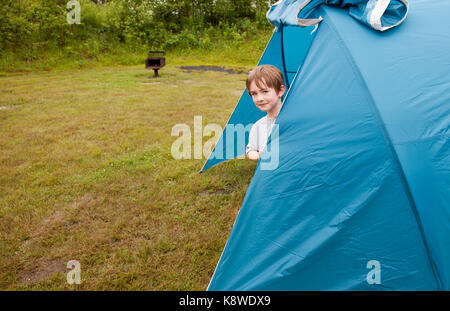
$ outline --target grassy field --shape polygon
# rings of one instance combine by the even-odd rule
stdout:
[[[161,77],[157,79],[141,65],[17,73],[3,73],[0,79],[0,290],[205,290],[208,284],[229,235],[255,168],[255,164],[247,160],[233,160],[199,175],[204,160],[173,160],[170,147],[177,137],[171,137],[171,128],[179,122],[193,126],[194,116],[202,116],[204,123],[217,123],[224,126],[244,87],[246,75],[204,71],[182,71],[178,65],[195,63],[179,57],[160,71]],[[78,260],[81,264],[81,285],[68,285],[66,280],[68,260]]]

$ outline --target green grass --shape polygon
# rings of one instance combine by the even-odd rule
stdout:
[[[244,88],[245,74],[194,71],[189,73],[179,69],[178,65],[219,64],[220,58],[211,63],[212,55],[168,55],[167,64],[160,72],[161,77],[157,79],[142,64],[135,66],[106,66],[101,64],[93,68],[22,72],[5,72],[0,78],[0,226],[0,290],[205,290],[213,273],[236,217],[255,168],[255,163],[245,160],[232,160],[199,175],[204,160],[174,160],[171,154],[171,146],[177,137],[171,137],[171,128],[178,123],[185,123],[192,127],[195,115],[203,116],[203,123],[217,123],[224,126]],[[66,281],[66,262],[77,259],[81,264],[81,285],[68,285]],[[225,57],[221,65],[248,69],[257,63],[258,55],[252,63]]]

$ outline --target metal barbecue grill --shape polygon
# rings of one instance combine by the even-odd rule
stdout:
[[[158,70],[161,68],[165,66],[165,52],[163,51],[150,51],[147,58],[145,63],[147,68],[153,69],[155,77],[159,77]]]

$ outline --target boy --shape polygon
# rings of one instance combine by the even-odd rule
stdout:
[[[265,147],[273,125],[281,108],[281,99],[285,91],[283,76],[280,70],[274,66],[270,65],[262,65],[256,67],[250,72],[246,82],[246,87],[249,94],[252,98],[255,105],[261,110],[267,113],[267,115],[256,122],[251,129],[249,136],[249,142],[246,148],[246,154],[247,158],[253,161],[258,161],[262,152]]]

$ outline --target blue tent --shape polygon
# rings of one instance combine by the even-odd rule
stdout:
[[[269,170],[262,169],[264,160],[260,160],[229,238],[207,290],[450,290],[450,122],[450,0],[409,0],[409,10],[405,0],[341,0],[329,1],[308,0],[278,2],[267,14],[276,29],[260,62],[273,64],[282,70],[289,88],[276,122],[279,128],[277,137],[271,136],[266,149],[278,147],[278,166]],[[244,94],[229,122],[253,123],[261,116]],[[220,138],[219,147],[241,149]],[[319,26],[311,36],[312,27],[300,28],[295,23]],[[371,10],[381,10],[387,14],[375,19]],[[209,159],[205,169],[224,160]]]

